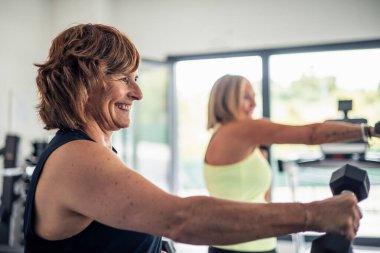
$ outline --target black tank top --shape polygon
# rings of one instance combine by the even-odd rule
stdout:
[[[86,140],[93,141],[84,133],[77,130],[59,130],[46,149],[41,156],[32,176],[28,191],[24,219],[25,253],[85,253],[89,252],[94,253],[108,252],[113,253],[161,253],[162,242],[160,237],[153,236],[148,234],[125,230],[116,229],[100,223],[96,221],[94,221],[82,231],[78,234],[67,239],[51,241],[43,239],[36,234],[34,230],[34,221],[35,217],[34,208],[34,201],[37,184],[45,163],[50,154],[58,148],[68,142],[76,140]]]

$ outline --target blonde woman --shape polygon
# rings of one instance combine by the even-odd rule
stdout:
[[[373,127],[342,123],[318,123],[296,126],[278,124],[266,119],[252,119],[252,113],[256,106],[255,93],[250,83],[246,78],[236,75],[224,75],[216,81],[211,91],[208,107],[208,123],[207,128],[214,131],[207,148],[205,155],[204,173],[206,185],[211,196],[225,199],[251,203],[268,203],[268,193],[271,183],[272,169],[260,150],[260,146],[274,144],[317,144],[361,139],[373,136],[380,137],[375,132]],[[216,244],[208,249],[210,253],[265,252],[275,252],[276,246],[275,236],[267,238],[243,243],[224,246]]]

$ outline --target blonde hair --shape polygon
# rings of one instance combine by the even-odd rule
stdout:
[[[78,129],[82,131],[88,119],[90,99],[95,92],[105,92],[107,88],[107,82],[110,75],[122,73],[130,73],[137,70],[140,62],[140,56],[136,48],[129,38],[114,27],[98,24],[80,24],[64,31],[55,38],[52,43],[47,61],[42,64],[34,64],[38,67],[38,74],[36,80],[38,88],[40,99],[37,109],[46,129]],[[107,124],[105,119],[101,118],[101,126],[104,128]]]
[[[236,75],[224,75],[217,80],[214,84],[211,91],[209,99],[208,108],[208,118],[207,129],[213,128],[220,124],[230,121],[236,120],[240,118],[239,108],[242,101],[244,84],[245,82],[250,83],[247,79],[242,76]]]

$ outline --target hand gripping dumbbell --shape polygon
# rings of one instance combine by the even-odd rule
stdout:
[[[335,171],[334,171],[331,177],[330,183],[330,187],[332,191],[333,195],[337,195],[344,191],[349,191],[354,193],[358,201],[360,201],[368,197],[369,190],[370,184],[367,172],[352,165],[347,164]],[[340,235],[328,233],[312,241],[311,253],[352,253],[351,241],[347,240],[345,237]]]

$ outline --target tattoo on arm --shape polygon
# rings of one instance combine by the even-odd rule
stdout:
[[[329,140],[346,139],[355,138],[357,135],[357,130],[355,130],[349,129],[351,130],[347,130],[340,132],[335,130],[329,133],[325,133],[324,138],[324,139],[328,141]]]

